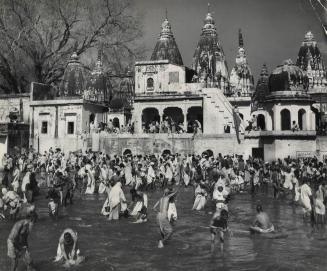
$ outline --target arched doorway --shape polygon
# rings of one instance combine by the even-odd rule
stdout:
[[[299,129],[301,130],[305,130],[307,129],[306,124],[306,111],[304,109],[300,109],[298,112],[298,121]]]
[[[172,133],[176,132],[180,125],[181,127],[184,122],[184,117],[182,109],[178,107],[168,107],[163,110],[164,115],[164,121],[167,122],[170,128]]]
[[[213,157],[214,155],[213,151],[210,149],[207,150],[202,153],[202,157],[204,155],[208,155],[208,157]]]
[[[113,120],[113,126],[116,128],[120,128],[120,123],[118,118],[116,116]]]
[[[290,111],[288,109],[284,109],[280,112],[281,120],[281,130],[290,130],[291,128],[291,122]]]
[[[261,130],[266,130],[266,126],[265,117],[263,114],[258,114],[257,119],[257,127]]]
[[[132,151],[129,149],[125,149],[123,152],[123,156],[131,156],[132,155]]]
[[[94,122],[95,118],[95,114],[93,112],[91,115],[90,113],[89,119],[89,123],[90,123]]]
[[[202,107],[198,106],[193,106],[195,107],[190,107],[187,112],[187,132],[189,133],[193,133],[194,131],[194,125],[196,125],[198,126],[200,122],[201,127],[199,127],[202,131],[203,129],[203,111]]]
[[[171,155],[171,151],[167,149],[166,149],[162,152],[162,156],[170,156]]]
[[[143,109],[142,114],[142,125],[144,130],[148,131],[149,129],[150,124],[156,125],[155,124],[156,122],[160,123],[160,117],[158,109],[150,107],[151,108],[147,108]]]

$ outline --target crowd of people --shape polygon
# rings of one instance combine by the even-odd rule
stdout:
[[[18,259],[22,256],[30,269],[32,263],[27,244],[27,237],[37,217],[35,203],[40,192],[45,190],[48,199],[49,217],[54,220],[58,219],[61,208],[73,203],[74,194],[84,195],[98,193],[106,196],[100,213],[109,220],[118,220],[123,216],[132,218],[134,223],[147,223],[149,209],[147,197],[155,191],[162,190],[164,194],[153,207],[153,211],[158,209],[157,220],[160,232],[159,248],[164,247],[172,235],[175,223],[178,217],[175,201],[182,186],[194,188],[194,202],[192,207],[193,211],[209,210],[214,214],[209,226],[213,251],[215,247],[215,239],[218,234],[222,251],[225,232],[230,231],[228,225],[228,202],[239,193],[248,192],[253,195],[262,193],[278,199],[286,199],[302,207],[304,221],[310,221],[313,226],[323,227],[325,223],[325,206],[327,199],[327,161],[320,161],[316,158],[293,159],[289,157],[268,163],[260,159],[250,158],[246,160],[240,155],[224,155],[212,156],[208,153],[184,155],[180,154],[150,155],[109,155],[103,152],[82,151],[65,154],[61,149],[50,149],[41,154],[32,150],[14,155],[5,155],[3,159],[4,171],[1,187],[0,212],[2,219],[17,220],[8,238],[8,256],[12,261],[12,270],[16,270]],[[84,260],[77,245],[77,233],[72,229],[66,229],[60,237],[55,261],[62,261],[67,266],[80,264]],[[275,229],[262,206],[258,205],[256,209],[258,213],[251,227],[251,232],[264,233],[273,233]],[[131,193],[131,202],[127,200],[125,193]]]

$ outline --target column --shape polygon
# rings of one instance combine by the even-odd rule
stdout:
[[[161,127],[163,126],[161,126],[164,120],[163,117],[164,116],[163,109],[161,108],[157,108],[159,115],[159,126],[160,124],[159,134],[161,131]]]
[[[183,128],[186,133],[187,131],[187,118],[188,108],[185,108],[184,106],[183,113],[184,117]]]

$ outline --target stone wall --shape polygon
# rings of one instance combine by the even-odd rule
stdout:
[[[209,149],[216,155],[219,153],[226,154],[236,153],[241,154],[245,154],[244,149],[244,144],[239,144],[237,141],[236,136],[232,135],[196,135],[194,139],[193,139],[191,134],[148,134],[138,135],[116,134],[110,134],[102,133],[100,134],[92,134],[91,146],[93,151],[104,151],[111,154],[123,154],[128,149],[134,154],[162,154],[163,150],[168,150],[173,153],[191,154],[196,153],[200,154]]]

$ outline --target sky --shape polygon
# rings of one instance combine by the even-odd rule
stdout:
[[[312,30],[326,63],[327,57],[327,41],[320,23],[310,4],[310,0],[210,0],[210,10],[215,20],[219,38],[225,52],[230,72],[234,64],[238,46],[238,29],[241,28],[248,60],[254,76],[257,81],[263,63],[266,63],[270,72],[286,59],[291,59],[295,62],[302,41],[306,32]],[[147,60],[149,59],[158,37],[161,24],[165,17],[165,10],[168,10],[168,19],[171,24],[174,35],[185,65],[191,67],[192,58],[200,36],[204,18],[208,11],[208,1],[204,0],[134,0],[136,10],[142,14],[144,27],[144,38],[143,43],[147,50]],[[324,21],[327,17],[319,8],[320,16]],[[321,0],[321,2],[327,5],[327,0]],[[317,0],[312,0],[318,7]]]

